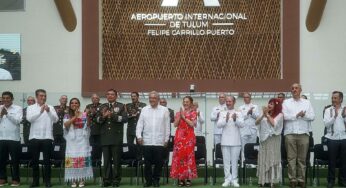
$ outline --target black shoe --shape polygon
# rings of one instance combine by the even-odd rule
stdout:
[[[46,183],[45,186],[46,188],[51,187],[52,187],[52,186],[50,182]]]
[[[39,187],[39,183],[32,183],[30,186],[30,188]]]
[[[153,182],[153,186],[156,187],[160,187],[160,186],[159,182]]]
[[[120,183],[118,182],[113,182],[112,186],[115,187],[119,187],[120,185]]]
[[[108,182],[103,182],[102,185],[102,187],[109,187],[111,184]]]
[[[152,185],[151,181],[149,184],[149,182],[145,182],[147,183],[144,183],[143,187],[151,187]]]
[[[328,183],[327,188],[333,188],[334,187],[334,183]]]
[[[290,182],[289,185],[290,188],[296,188],[296,182]]]
[[[305,182],[298,182],[298,186],[302,188],[306,188],[306,186]]]

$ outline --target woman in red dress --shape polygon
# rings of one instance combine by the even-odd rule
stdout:
[[[197,113],[192,109],[193,104],[193,100],[191,96],[186,96],[183,100],[183,110],[181,107],[180,111],[176,115],[174,124],[177,128],[174,140],[173,157],[170,175],[171,178],[178,179],[178,186],[181,187],[185,185],[187,187],[191,186],[191,179],[197,178],[197,172],[196,168],[194,148],[195,148],[196,140],[194,132],[194,128],[196,125]]]

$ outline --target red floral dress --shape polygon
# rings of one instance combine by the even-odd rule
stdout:
[[[195,159],[195,154],[194,150],[196,142],[196,138],[194,132],[194,128],[188,125],[185,121],[181,119],[178,125],[175,136],[174,141],[173,156],[171,169],[170,174],[171,178],[183,180],[188,179],[192,179],[197,178],[197,173]],[[196,111],[190,111],[188,112],[184,112],[185,118],[196,123],[197,115]],[[176,113],[176,118],[180,117],[180,112]]]

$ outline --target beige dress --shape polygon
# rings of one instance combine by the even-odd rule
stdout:
[[[258,158],[258,167],[257,169],[258,183],[262,185],[266,183],[279,183],[282,177],[281,154],[281,134],[283,127],[283,115],[281,113],[274,118],[275,124],[273,128],[267,120],[267,118],[263,118],[258,127],[260,143]]]

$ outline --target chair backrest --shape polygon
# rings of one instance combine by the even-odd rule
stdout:
[[[313,136],[309,136],[309,151],[312,152],[314,147],[314,140]]]
[[[66,145],[64,144],[58,144],[54,143],[52,148],[51,159],[53,160],[60,161],[64,161],[65,159],[65,153]]]
[[[102,147],[99,145],[91,145],[92,148],[91,153],[91,157],[92,161],[100,161],[102,158]]]
[[[168,144],[168,149],[169,151],[173,151],[174,143],[174,136],[170,136]]]
[[[258,156],[259,144],[255,143],[247,143],[246,145],[245,143],[244,150],[244,154],[245,160],[257,160],[258,158]]]
[[[219,144],[216,144],[215,147],[215,159],[223,159],[221,147],[221,146],[220,142]]]
[[[281,144],[281,160],[283,161],[287,161],[287,154],[285,144]]]
[[[170,151],[168,147],[167,147],[163,149],[163,153],[162,158],[165,160],[169,160],[169,157]]]
[[[20,159],[20,161],[29,161],[33,158],[32,157],[31,153],[29,149],[29,145],[27,144],[21,144]]]
[[[136,150],[137,145],[124,143],[122,146],[122,156],[121,154],[122,160],[136,160],[137,158],[137,148]]]
[[[204,146],[206,142],[205,141],[205,137],[203,136],[196,136],[196,144],[200,143],[198,144],[204,144]]]
[[[196,143],[195,150],[195,159],[198,160],[202,159],[206,159],[206,145],[201,143]]]
[[[328,161],[329,158],[328,153],[328,149],[327,145],[320,144],[316,144],[314,147],[314,158],[319,160]]]

